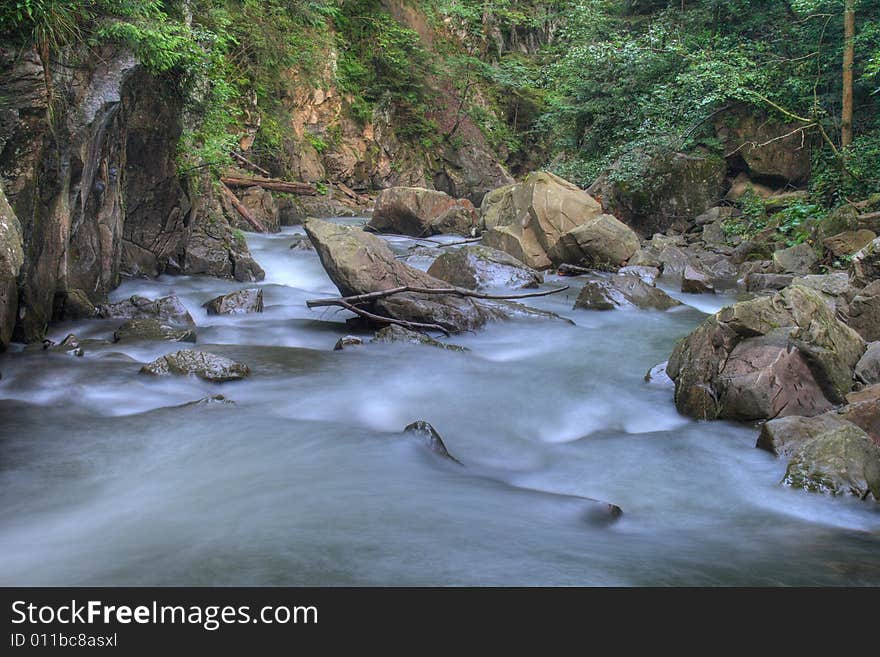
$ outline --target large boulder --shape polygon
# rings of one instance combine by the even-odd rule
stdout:
[[[683,304],[671,297],[662,290],[646,282],[639,276],[632,274],[625,274],[603,279],[590,280],[585,284],[576,300],[574,305],[574,309],[597,310],[611,310],[619,308],[633,307],[641,309],[664,310]]]
[[[249,368],[245,365],[224,357],[209,353],[191,350],[183,350],[163,356],[142,367],[140,373],[157,376],[180,375],[193,375],[211,382],[224,382],[238,380],[250,375]]]
[[[17,279],[24,261],[21,227],[17,218],[7,200],[1,185],[0,187],[0,351],[6,348],[12,336],[18,308],[18,292]]]
[[[263,300],[263,291],[258,288],[250,288],[219,296],[207,302],[203,305],[209,315],[228,314],[259,313],[263,312],[264,307]]]
[[[855,292],[851,299],[845,306],[841,304],[841,316],[844,322],[859,333],[867,341],[875,341],[880,340],[880,278],[872,282],[862,289]]]
[[[426,273],[455,286],[471,289],[506,287],[511,288],[536,288],[543,282],[543,276],[505,252],[481,245],[471,245],[460,248],[447,250],[433,261]]]
[[[573,184],[547,172],[530,173],[523,182],[494,190],[484,197],[481,209],[485,245],[507,252],[533,269],[547,269],[553,265],[565,263],[588,266],[618,267],[626,263],[639,248],[638,236],[629,228],[613,216],[603,213],[601,205],[591,196]]]
[[[380,233],[394,233],[420,237],[438,234],[455,234],[468,235],[477,224],[477,213],[472,203],[466,199],[456,199],[443,192],[415,187],[394,187],[380,192],[376,199],[375,208],[368,227]]]
[[[865,350],[865,343],[856,332],[838,320],[819,292],[800,285],[793,285],[771,296],[764,296],[734,304],[711,316],[677,345],[669,361],[668,372],[676,384],[675,403],[680,412],[697,418],[714,419],[758,420],[789,415],[815,415],[843,402],[852,385],[853,369]]]
[[[863,286],[875,280],[880,279],[880,237],[873,240],[854,255],[850,267],[850,274],[854,285],[859,286]]]
[[[644,237],[673,228],[684,229],[689,222],[717,204],[723,198],[726,165],[723,159],[713,154],[703,152],[693,154],[671,153],[655,156],[646,167],[646,173],[635,180],[621,183],[620,178],[629,176],[617,176],[614,171],[625,167],[625,163],[617,163],[608,174],[601,175],[588,191],[600,200],[605,209],[621,219]]]
[[[786,183],[801,184],[808,180],[811,169],[811,149],[805,146],[803,134],[798,129],[799,125],[780,122],[750,110],[720,115],[715,127],[719,139],[723,142],[725,151],[734,165],[740,168],[745,165],[747,172],[753,179],[771,180],[775,183]]]
[[[878,236],[873,231],[865,229],[845,231],[826,238],[822,242],[825,247],[833,257],[838,258],[854,254],[866,246]]]
[[[363,231],[316,219],[310,219],[305,224],[305,229],[316,249],[324,269],[343,296],[360,295],[405,286],[424,288],[448,288],[449,284],[399,261],[385,242],[379,238]],[[479,328],[489,320],[505,318],[508,314],[498,305],[478,302],[474,299],[450,294],[430,294],[406,292],[379,299],[363,307],[378,315],[414,322],[439,324],[452,333]]]

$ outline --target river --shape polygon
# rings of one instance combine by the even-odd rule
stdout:
[[[254,256],[266,270],[264,314],[208,317],[200,304],[244,285],[211,278],[179,277],[125,281],[112,297],[179,295],[198,323],[198,347],[243,361],[253,372],[246,381],[217,385],[190,378],[152,378],[137,374],[141,364],[179,347],[170,343],[88,346],[84,357],[16,349],[0,358],[0,585],[880,585],[880,512],[869,502],[810,494],[780,487],[785,462],[754,448],[757,431],[751,426],[690,421],[676,413],[669,384],[644,382],[645,371],[667,358],[676,341],[730,298],[675,294],[690,305],[667,312],[571,310],[578,280],[548,277],[546,285],[573,284],[562,294],[528,301],[576,322],[530,319],[493,323],[481,332],[451,338],[470,351],[458,352],[407,344],[368,344],[335,352],[332,345],[349,331],[336,308],[306,309],[305,299],[337,294],[313,251],[289,250],[295,227],[274,235],[247,235]],[[433,423],[464,468],[442,461],[400,430],[419,418]],[[97,320],[53,326],[50,337],[109,338],[119,321]],[[619,504],[624,514],[611,524],[590,520],[578,495]],[[189,401],[220,393],[236,403],[179,407]],[[392,237],[392,246],[403,254],[411,240]]]

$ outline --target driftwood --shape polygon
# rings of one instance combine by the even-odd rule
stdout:
[[[221,181],[220,189],[232,205],[244,219],[254,227],[257,231],[265,233],[267,230],[260,221],[257,220],[228,187]]]
[[[415,239],[419,241],[424,241],[432,243],[437,248],[467,244],[472,243],[481,242],[483,237],[467,238],[457,241],[445,242],[424,237],[420,237]]]
[[[340,182],[335,185],[344,195],[353,200],[359,203],[366,203],[370,200],[366,196],[359,194],[353,190],[343,183]]]
[[[271,177],[270,172],[263,168],[246,158],[242,155],[236,152],[232,151],[230,154],[233,158],[242,164],[262,174],[267,177]]]
[[[413,322],[377,315],[358,307],[359,304],[367,303],[396,294],[408,292],[422,294],[453,295],[488,300],[511,300],[547,296],[567,290],[568,286],[536,292],[510,295],[495,295],[485,294],[459,287],[439,288],[427,288],[411,286],[401,286],[391,289],[351,296],[308,300],[306,305],[310,308],[334,306],[341,307],[372,321],[385,324],[395,324],[411,329],[421,331],[431,330],[440,332],[449,336],[449,330],[437,324]]]
[[[309,183],[284,181],[279,179],[255,176],[253,177],[238,175],[225,175],[221,177],[221,182],[230,187],[247,187],[258,186],[268,190],[301,195],[316,195],[317,191],[316,187]]]

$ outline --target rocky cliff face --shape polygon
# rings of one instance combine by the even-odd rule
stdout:
[[[50,322],[70,314],[65,307],[70,297],[100,303],[124,275],[191,272],[251,278],[261,275],[258,267],[252,266],[246,246],[236,242],[225,218],[212,228],[211,240],[199,238],[210,213],[196,211],[205,204],[194,198],[193,190],[203,191],[197,180],[185,180],[175,166],[175,154],[181,131],[182,99],[178,92],[140,67],[129,50],[107,47],[87,58],[71,51],[47,68],[34,52],[0,49],[0,179],[22,230],[24,261],[17,283],[14,339],[27,342],[42,339]],[[209,250],[209,259],[226,263],[242,262],[242,266],[193,267],[186,255],[201,248]],[[0,348],[7,343],[4,332],[0,337]]]

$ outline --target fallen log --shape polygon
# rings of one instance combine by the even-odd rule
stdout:
[[[270,172],[264,169],[237,152],[232,151],[230,155],[235,159],[246,166],[251,168],[267,177],[271,177]]]
[[[225,175],[221,177],[221,182],[230,187],[248,187],[257,186],[268,190],[301,195],[317,195],[317,188],[313,185],[309,183],[284,181],[279,179],[255,176],[251,177],[238,175]]]
[[[369,200],[364,196],[359,194],[350,188],[346,185],[340,182],[336,186],[344,195],[353,200],[359,203],[365,203]]]
[[[226,197],[239,214],[258,231],[264,233],[268,232],[259,220],[257,220],[235,195],[222,181],[220,185],[221,190]]]

